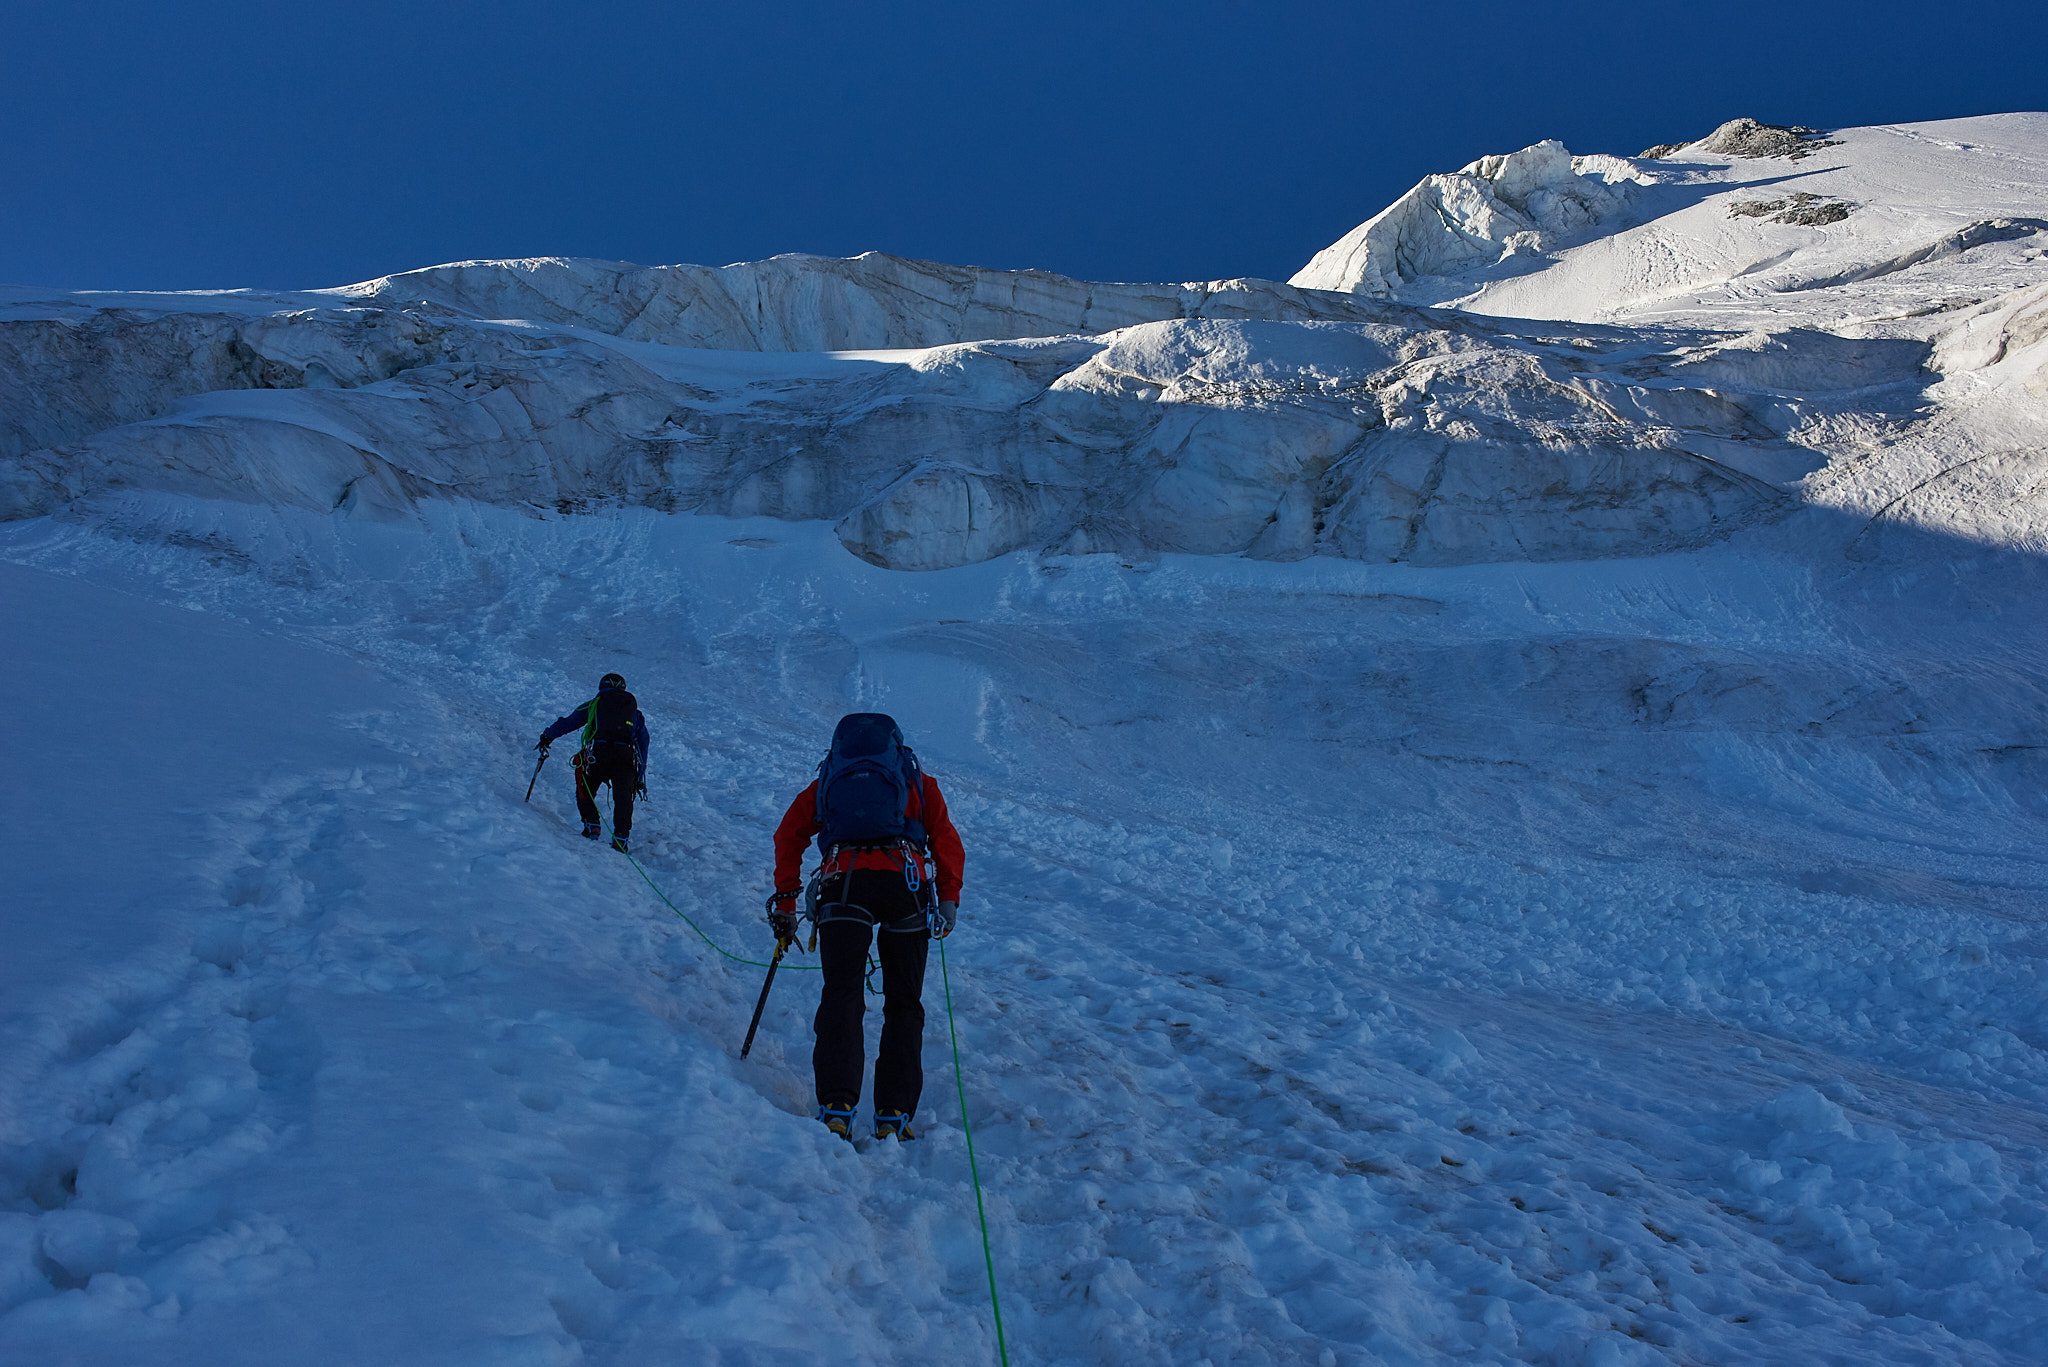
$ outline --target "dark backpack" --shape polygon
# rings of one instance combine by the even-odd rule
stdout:
[[[927,837],[922,823],[906,813],[914,794],[920,814],[922,774],[895,721],[885,714],[854,714],[844,717],[835,730],[831,748],[818,769],[816,815],[820,830],[817,841],[821,853],[841,845],[881,845],[904,840],[923,850]]]
[[[624,688],[603,689],[588,704],[584,740],[586,746],[599,742],[633,744],[635,740],[634,719],[638,711],[636,697]]]

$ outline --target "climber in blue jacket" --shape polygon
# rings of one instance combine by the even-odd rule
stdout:
[[[542,734],[535,748],[545,754],[554,740],[580,728],[583,736],[575,760],[576,798],[585,838],[595,840],[602,834],[596,798],[598,788],[610,782],[613,798],[613,849],[628,852],[636,796],[645,795],[645,777],[650,735],[634,695],[626,689],[624,677],[610,672],[601,679],[597,695],[561,717]]]

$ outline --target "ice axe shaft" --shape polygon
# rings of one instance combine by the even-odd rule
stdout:
[[[742,1060],[748,1056],[758,1028],[781,959],[791,941],[778,938],[777,948],[772,958],[740,1052]]]
[[[525,800],[530,803],[532,793],[539,774],[549,757],[549,751],[542,750],[527,791]]]

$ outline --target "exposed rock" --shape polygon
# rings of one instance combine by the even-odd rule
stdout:
[[[1763,201],[1740,201],[1729,205],[1730,217],[1762,217],[1770,214],[1772,222],[1800,226],[1823,226],[1844,220],[1858,206],[1848,201],[1840,200],[1802,191],[1783,199]]]
[[[1639,159],[1664,159],[1683,151],[1698,151],[1714,155],[1753,158],[1784,156],[1801,159],[1822,148],[1842,145],[1836,141],[1826,140],[1823,130],[1797,125],[1771,125],[1749,118],[1737,118],[1721,125],[1705,138],[1693,142],[1657,144],[1639,153]]]
[[[1597,224],[1623,211],[1639,172],[1623,159],[1604,156],[1573,158],[1560,142],[1544,141],[1512,154],[1483,157],[1455,174],[1429,176],[1391,206],[1315,256],[1289,283],[1305,289],[1336,290],[1378,298],[1392,297],[1402,284],[1427,276],[1450,274],[1493,262],[1508,254],[1544,251],[1582,237]]]
[[[1803,126],[1766,124],[1747,117],[1731,120],[1721,125],[1705,138],[1687,146],[1691,149],[1715,155],[1748,158],[1764,158],[1784,156],[1799,160],[1821,148],[1840,144],[1825,140],[1822,130]]]
[[[1847,218],[1855,206],[1845,201],[1828,201],[1795,206],[1776,216],[1773,221],[1783,224],[1802,226],[1824,226],[1841,221]]]

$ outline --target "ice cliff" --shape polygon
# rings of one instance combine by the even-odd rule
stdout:
[[[1108,284],[865,255],[847,259],[789,256],[719,268],[549,259],[458,263],[323,291],[111,295],[8,289],[0,314],[0,517],[36,517],[127,490],[178,492],[390,519],[426,500],[473,499],[549,515],[609,504],[834,522],[851,552],[892,569],[936,569],[1020,551],[1217,554],[1443,564],[1639,555],[1697,546],[1782,515],[1819,491],[1814,472],[1899,443],[1943,403],[1978,401],[1940,381],[1979,352],[1988,321],[1900,303],[1967,276],[1979,314],[2037,283],[2048,204],[2038,188],[1982,195],[1999,218],[1926,204],[1930,182],[1977,173],[1978,147],[2037,156],[2037,115],[1971,121],[1972,143],[1913,130],[1853,130],[1802,145],[1800,201],[1852,207],[1771,221],[1749,211],[1792,164],[1688,144],[1655,161],[1573,156],[1551,141],[1433,177],[1323,253],[1291,283]]]
[[[423,498],[460,497],[551,511],[610,501],[702,512],[840,521],[849,547],[877,564],[925,570],[1026,549],[1312,556],[1441,563],[1639,553],[1698,544],[1784,507],[1784,485],[1815,463],[1780,434],[1787,404],[1674,382],[1629,339],[1567,328],[1519,335],[1449,317],[1380,323],[1171,318],[1089,336],[959,343],[913,350],[783,356],[628,343],[587,329],[451,323],[408,310],[329,309],[242,320],[205,315],[16,325],[22,369],[98,381],[37,386],[6,424],[15,446],[0,485],[10,516],[35,516],[105,491],[137,488],[393,516]],[[178,377],[200,392],[161,403],[166,351],[191,359]],[[1918,355],[1906,354],[1883,379],[1909,381]]]

